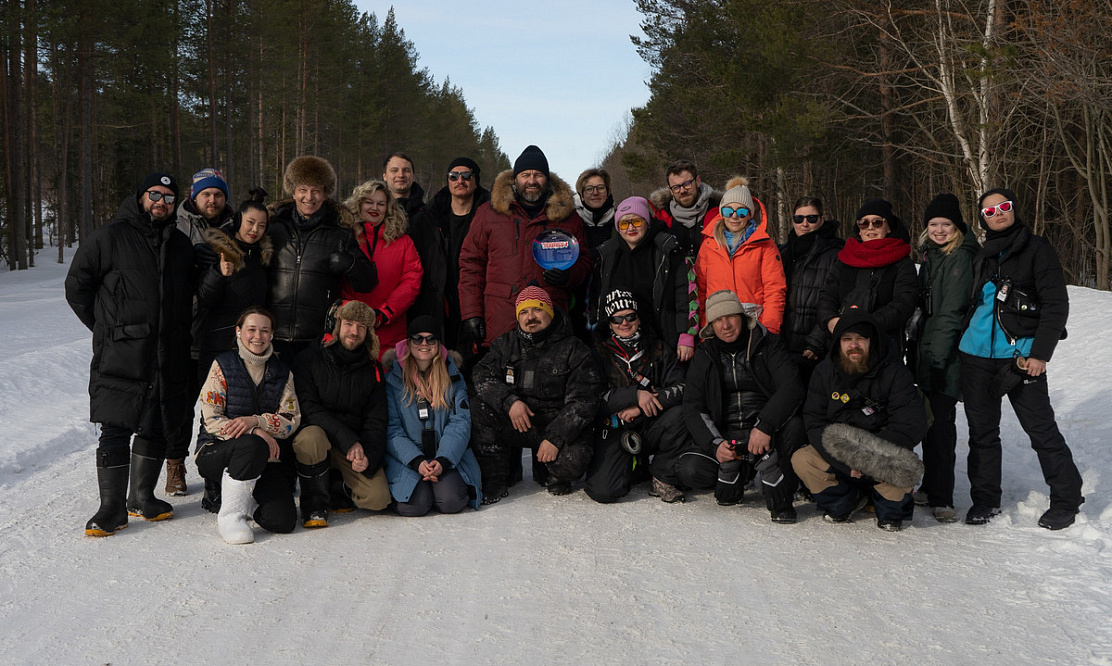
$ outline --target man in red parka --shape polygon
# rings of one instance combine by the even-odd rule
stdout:
[[[515,162],[513,170],[499,173],[491,189],[491,199],[477,210],[461,251],[459,289],[463,335],[472,342],[486,344],[516,326],[514,299],[531,282],[540,285],[549,293],[556,307],[566,312],[569,305],[569,289],[585,281],[592,268],[590,254],[586,249],[583,223],[575,211],[574,193],[564,181],[549,171],[547,159],[537,146],[529,145]],[[574,265],[566,269],[543,269],[533,258],[532,245],[537,236],[549,229],[559,229],[574,236],[580,244],[581,251]]]

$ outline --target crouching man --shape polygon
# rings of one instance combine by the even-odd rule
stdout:
[[[523,288],[515,302],[517,326],[494,340],[489,353],[477,364],[474,374],[476,398],[472,402],[472,445],[479,460],[483,485],[483,502],[489,505],[508,495],[511,473],[520,463],[520,451],[524,448],[532,449],[534,480],[546,486],[552,495],[572,493],[572,483],[585,472],[591,460],[594,424],[598,409],[598,396],[604,391],[601,375],[588,347],[572,335],[569,324],[563,314],[555,311],[549,294],[538,286]]]
[[[708,296],[706,309],[708,325],[699,333],[703,340],[697,347],[688,373],[683,405],[685,423],[694,440],[695,450],[681,455],[677,472],[682,484],[693,488],[714,489],[717,503],[726,506],[741,503],[745,486],[756,470],[773,523],[795,523],[797,516],[792,501],[798,482],[789,462],[794,451],[804,443],[803,425],[797,413],[805,392],[795,364],[778,340],[758,322],[759,307],[741,304],[735,292],[722,290]]]
[[[388,418],[384,377],[378,361],[379,345],[373,329],[375,314],[371,307],[359,301],[347,301],[333,311],[335,321],[334,330],[319,343],[299,354],[294,369],[303,416],[302,427],[293,440],[301,491],[300,497],[303,526],[307,528],[327,527],[330,502],[330,469],[339,469],[344,483],[337,488],[339,507],[349,497],[359,509],[384,510],[390,503],[389,489],[383,466]]]
[[[894,347],[868,314],[852,314],[841,318],[834,331],[834,344],[829,356],[817,366],[809,385],[802,416],[810,445],[802,448],[792,457],[792,464],[803,483],[812,493],[827,522],[847,522],[870,498],[876,510],[877,527],[898,532],[911,519],[914,505],[911,492],[923,474],[923,465],[912,450],[927,429],[924,409],[911,375],[898,358]]]
[[[642,327],[636,300],[630,291],[613,290],[604,298],[603,312],[610,329],[610,335],[596,344],[595,351],[608,386],[602,397],[602,420],[584,490],[594,500],[603,503],[613,502],[628,494],[633,483],[635,466],[647,464],[651,454],[652,494],[669,503],[685,501],[685,495],[677,487],[676,466],[679,455],[690,448],[690,438],[684,425],[681,405],[684,391],[684,376],[672,346],[666,345],[647,327]]]

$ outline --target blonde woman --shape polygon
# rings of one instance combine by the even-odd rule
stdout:
[[[360,248],[376,269],[378,283],[370,292],[357,292],[345,281],[342,298],[362,301],[373,308],[376,316],[375,331],[383,351],[390,349],[405,337],[407,311],[417,298],[421,285],[423,270],[414,243],[407,233],[409,220],[384,182],[372,179],[356,187],[344,205],[358,218],[357,237]]]
[[[437,327],[431,316],[420,316],[409,326],[407,338],[385,357],[386,363],[393,363],[386,380],[389,416],[386,463],[386,471],[396,510],[400,515],[412,517],[424,515],[434,507],[441,513],[458,513],[468,504],[477,509],[482,502],[480,473],[477,460],[469,447],[471,419],[467,398],[467,389],[455,360],[440,343]]]

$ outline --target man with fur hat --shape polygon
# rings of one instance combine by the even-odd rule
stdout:
[[[390,492],[383,467],[388,419],[384,377],[378,361],[379,344],[374,332],[375,313],[371,307],[360,301],[350,300],[333,309],[334,327],[322,340],[299,355],[294,366],[294,375],[302,411],[302,427],[294,437],[293,446],[301,488],[300,498],[303,526],[307,528],[327,527],[330,502],[330,469],[339,469],[344,484],[335,488],[339,493],[350,494],[350,501],[360,508],[380,511],[390,504]],[[351,510],[344,497],[335,497],[337,509]]]
[[[815,368],[802,412],[809,443],[794,454],[791,465],[814,497],[827,522],[850,522],[853,513],[871,499],[875,509],[878,528],[898,532],[912,517],[914,505],[911,492],[922,476],[923,465],[913,451],[926,429],[925,411],[911,374],[901,362],[894,347],[871,314],[858,312],[843,315],[834,331],[834,343],[829,356]]]
[[[693,262],[702,242],[702,232],[708,220],[718,209],[722,194],[703,182],[694,163],[687,160],[677,160],[668,165],[666,171],[667,187],[654,191],[650,198],[658,218],[664,221],[676,237],[685,256]]]
[[[461,250],[460,261],[460,305],[464,333],[470,342],[482,345],[513,329],[515,318],[514,298],[531,282],[543,285],[556,308],[567,312],[570,289],[584,282],[590,273],[592,262],[586,243],[582,222],[576,212],[571,188],[557,176],[549,172],[547,158],[537,146],[529,145],[518,158],[513,169],[498,174],[491,191],[491,201],[479,207]],[[581,250],[574,265],[566,269],[542,269],[532,255],[532,242],[543,232],[556,229],[569,234],[579,242]]]
[[[421,291],[408,313],[410,322],[421,316],[431,316],[444,333],[444,342],[449,349],[457,349],[459,338],[460,308],[459,287],[461,249],[479,207],[490,200],[490,192],[479,184],[481,172],[478,163],[467,157],[458,157],[449,164],[445,184],[411,221],[409,231],[419,254],[424,271]]]
[[[274,346],[279,353],[291,358],[312,344],[321,335],[321,326],[330,307],[340,296],[341,282],[344,275],[355,291],[370,292],[377,283],[374,267],[357,245],[355,217],[342,204],[332,198],[338,182],[331,164],[320,157],[302,155],[288,165],[283,178],[285,190],[292,197],[272,204],[269,230],[275,252],[269,267],[270,287],[270,308],[275,316]]]
[[[792,501],[798,482],[789,462],[794,451],[804,443],[803,425],[796,413],[805,392],[797,368],[778,339],[757,321],[753,304],[742,304],[735,293],[723,290],[707,298],[707,325],[699,332],[703,342],[697,347],[688,372],[683,404],[685,422],[696,448],[679,456],[678,475],[682,484],[694,488],[714,488],[716,501],[724,507],[742,502],[745,485],[756,471],[773,523],[796,523],[796,514]]]
[[[565,316],[553,307],[553,302],[546,291],[534,285],[523,288],[515,301],[518,326],[498,337],[473,372],[475,396],[472,401],[472,443],[482,471],[484,503],[494,503],[507,495],[507,487],[522,477],[512,473],[519,469],[521,448],[533,451],[533,478],[555,495],[572,493],[572,483],[585,472],[591,459],[595,420],[598,412],[598,398],[605,385],[588,347],[572,334]]]
[[[690,448],[690,437],[684,425],[681,405],[684,391],[684,375],[672,346],[663,342],[649,327],[643,326],[634,294],[625,290],[613,290],[605,297],[603,315],[611,335],[595,344],[594,350],[608,385],[601,397],[601,426],[584,490],[591,498],[600,503],[614,502],[630,492],[636,467],[648,465],[652,477],[651,494],[668,503],[683,502],[686,496],[677,487],[676,465],[679,455]]]
[[[135,194],[124,198],[112,222],[96,231],[79,246],[65,281],[66,298],[76,315],[92,332],[93,359],[90,372],[90,421],[102,425],[96,461],[101,504],[98,512],[86,523],[86,536],[108,536],[128,526],[128,514],[155,522],[173,517],[173,506],[153,496],[169,441],[189,441],[196,392],[191,394],[189,323],[191,319],[193,250],[188,237],[173,224],[178,187],[174,177],[164,173],[148,173]]]

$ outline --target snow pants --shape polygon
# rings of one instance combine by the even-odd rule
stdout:
[[[422,480],[418,482],[407,502],[397,502],[394,507],[398,514],[407,517],[417,517],[425,515],[435,507],[438,512],[444,514],[453,514],[462,511],[467,505],[469,501],[468,487],[459,472],[453,469],[442,474],[437,483]]]
[[[292,532],[296,524],[297,514],[293,496],[294,481],[293,452],[289,440],[279,440],[280,460],[269,463],[269,447],[262,438],[250,433],[231,440],[217,440],[200,448],[195,457],[198,473],[207,480],[220,483],[225,468],[231,478],[238,480],[258,479],[253,494],[258,506],[253,515],[255,522],[268,531],[276,533]]]
[[[954,507],[953,496],[955,482],[954,469],[956,461],[956,443],[957,435],[955,423],[957,402],[954,398],[940,393],[930,392],[927,397],[933,420],[922,442],[923,458],[925,471],[920,489],[927,494],[929,507]]]
[[[633,484],[634,472],[634,457],[619,444],[623,431],[636,431],[642,439],[642,449],[637,465],[652,457],[649,467],[652,476],[670,485],[676,485],[679,481],[675,470],[681,453],[692,450],[694,446],[683,422],[682,406],[675,406],[653,418],[640,420],[617,429],[601,427],[595,441],[594,452],[587,474],[584,490],[588,496],[600,503],[612,503],[628,494]]]
[[[911,521],[914,505],[911,492],[914,488],[903,488],[868,478],[854,478],[832,467],[813,446],[807,445],[795,452],[792,458],[792,464],[799,478],[813,494],[819,510],[834,517],[848,517],[856,507],[863,493],[872,500],[878,520],[898,520]]]

